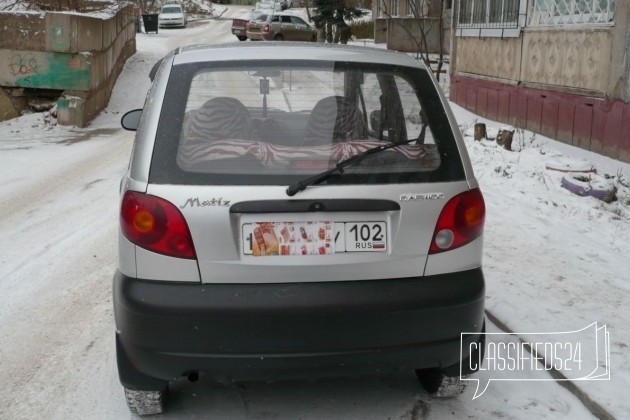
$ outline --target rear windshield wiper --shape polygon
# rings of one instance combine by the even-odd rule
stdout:
[[[415,138],[410,140],[393,143],[389,143],[371,148],[337,163],[333,168],[297,182],[291,185],[287,188],[286,193],[289,196],[293,196],[300,191],[311,185],[317,185],[336,174],[342,174],[345,167],[358,163],[371,155],[382,151],[411,143],[417,141]]]

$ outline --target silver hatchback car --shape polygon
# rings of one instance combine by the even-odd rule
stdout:
[[[173,52],[160,61],[144,109],[131,111],[122,118],[122,126],[137,131],[129,168],[121,184],[119,266],[113,282],[118,370],[130,409],[139,415],[161,413],[169,382],[185,375],[192,379],[202,375],[217,381],[261,380],[414,370],[428,392],[447,396],[461,390],[460,375],[471,374],[484,338],[484,280],[481,265],[485,206],[457,124],[430,71],[408,55],[374,49],[344,46],[271,43],[260,45],[238,43],[221,46],[190,46]]]

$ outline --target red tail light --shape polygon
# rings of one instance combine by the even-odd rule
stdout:
[[[483,197],[479,189],[474,189],[458,195],[449,200],[443,209],[436,225],[430,248],[429,254],[434,254],[458,248],[471,242],[482,234],[484,226],[485,216],[485,205]]]
[[[181,212],[171,203],[161,198],[136,192],[127,191],[122,200],[120,220],[122,231],[125,237],[134,244],[150,251],[173,257],[189,259],[195,259],[196,255],[188,226]]]
[[[269,25],[265,25],[263,29],[263,33],[264,32],[268,33],[270,30],[270,29]]]

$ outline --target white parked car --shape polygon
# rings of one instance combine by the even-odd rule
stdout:
[[[170,382],[184,375],[194,380],[200,373],[216,381],[261,380],[379,373],[404,369],[415,372],[427,391],[450,396],[462,389],[459,374],[471,374],[478,366],[484,337],[484,278],[481,265],[485,206],[459,128],[429,69],[410,56],[379,49],[322,44],[272,42],[182,47],[161,59],[143,110],[131,111],[121,118],[123,127],[137,131],[129,168],[121,184],[119,262],[113,285],[118,369],[130,409],[139,415],[161,413]]]
[[[161,9],[158,18],[158,23],[160,27],[186,27],[187,23],[187,14],[183,6],[179,4],[165,4]]]
[[[283,10],[282,2],[270,0],[263,0],[255,3],[254,7],[254,11],[257,11],[271,13],[275,11],[279,12]]]

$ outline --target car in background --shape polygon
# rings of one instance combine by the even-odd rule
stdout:
[[[239,41],[243,41],[247,40],[247,35],[246,33],[247,29],[247,25],[251,19],[253,19],[259,16],[265,12],[255,11],[250,12],[242,18],[233,18],[232,20],[231,33],[237,37]]]
[[[271,0],[263,0],[255,3],[254,8],[255,11],[260,11],[270,13],[275,12],[273,11],[279,12],[285,9],[287,7],[283,7],[283,3],[277,1]]]
[[[162,413],[169,385],[180,378],[230,382],[386,374],[403,371],[414,372],[427,391],[438,396],[454,396],[462,391],[461,376],[476,372],[483,357],[485,284],[482,265],[485,206],[458,124],[430,69],[409,55],[380,49],[331,44],[240,43],[181,47],[160,60],[143,109],[129,111],[120,120],[124,128],[137,131],[129,165],[120,185],[118,244],[118,267],[112,283],[118,372],[131,412],[142,415]]]
[[[317,39],[317,30],[300,17],[291,13],[285,12],[278,13],[264,13],[251,20],[247,26],[246,36],[253,41],[263,40],[268,41],[272,40],[279,41],[302,41],[315,42]]]
[[[162,6],[158,17],[158,21],[159,27],[186,27],[187,23],[187,14],[184,8],[181,4],[167,4]]]

